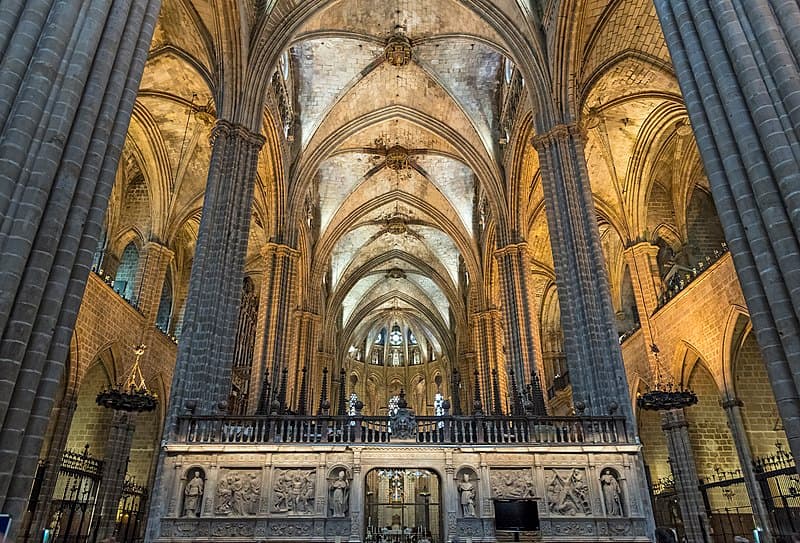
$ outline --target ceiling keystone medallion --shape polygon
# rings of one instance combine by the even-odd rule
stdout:
[[[395,145],[387,150],[386,159],[386,163],[389,168],[395,171],[403,170],[409,168],[409,153],[407,149],[399,145]]]
[[[390,64],[396,67],[400,67],[404,66],[410,62],[412,49],[411,40],[398,29],[389,39],[385,48],[385,58]]]

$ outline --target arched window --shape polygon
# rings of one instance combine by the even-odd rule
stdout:
[[[171,274],[168,272],[165,278],[161,294],[156,320],[156,326],[165,333],[169,333],[169,329],[171,317],[173,300]]]
[[[124,249],[114,281],[114,290],[130,302],[133,299],[134,283],[138,267],[140,255],[139,251],[135,243],[131,242]]]

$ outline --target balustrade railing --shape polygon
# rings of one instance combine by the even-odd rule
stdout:
[[[392,430],[393,421],[390,417],[352,416],[291,416],[250,416],[238,417],[190,416],[179,418],[178,442],[194,444],[230,443],[251,444],[280,443],[302,444],[407,443],[453,445],[569,445],[604,444],[635,444],[635,437],[629,434],[625,419],[618,416],[590,417],[519,417],[497,416],[416,416],[416,432],[403,432],[404,438],[398,438]]]

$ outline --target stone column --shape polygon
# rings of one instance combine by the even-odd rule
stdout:
[[[146,326],[150,327],[155,325],[167,271],[175,253],[166,246],[154,241],[145,243],[140,259],[141,265],[136,276],[134,284],[134,293],[136,305],[145,318]]]
[[[0,9],[0,177],[0,285],[0,412],[5,414],[0,427],[0,511],[21,520],[36,469],[40,449],[63,368],[93,256],[101,234],[103,220],[160,6],[160,0],[62,1],[42,0],[34,3],[13,2]],[[12,524],[11,540],[20,525]]]
[[[505,369],[505,359],[502,346],[501,315],[499,309],[487,309],[473,314],[473,338],[474,346],[477,357],[477,365],[481,380],[481,388],[483,404],[483,413],[494,413],[495,397],[492,376],[493,370],[498,370],[499,387],[501,394],[500,405],[505,406],[508,387],[507,373]],[[471,386],[473,377],[471,374],[468,378]]]
[[[321,376],[321,368],[316,368],[314,357],[317,351],[315,337],[316,326],[320,319],[319,315],[306,310],[296,310],[294,318],[295,339],[293,342],[294,354],[292,366],[289,373],[290,377],[289,388],[293,397],[288,402],[295,405],[299,414],[310,414],[314,412],[314,400],[311,391],[317,381],[317,376]],[[302,377],[301,372],[304,367],[307,371],[306,380],[307,387],[305,405],[300,406]]]
[[[536,356],[535,339],[539,325],[535,310],[532,306],[531,284],[529,268],[530,264],[526,243],[508,244],[494,253],[498,264],[503,300],[502,307],[505,319],[505,351],[510,367],[514,370],[518,386],[524,389],[524,384],[530,376],[538,380],[534,385],[533,415],[547,415],[541,383],[541,359]],[[511,399],[512,404],[517,400]]]
[[[640,242],[629,247],[623,252],[630,271],[636,305],[639,315],[640,323],[645,343],[649,366],[651,370],[656,369],[658,362],[653,351],[649,347],[656,343],[655,334],[650,319],[658,306],[658,298],[663,287],[657,265],[656,257],[660,247],[647,242]]]
[[[674,480],[687,539],[691,543],[703,543],[710,540],[708,519],[699,487],[699,480],[688,431],[688,424],[683,410],[672,410],[662,414],[662,427],[666,435],[671,468]]]
[[[608,280],[584,153],[585,136],[576,125],[557,125],[535,137],[532,142],[539,154],[547,216],[555,267],[562,318],[565,351],[569,367],[574,403],[584,403],[590,415],[605,415],[617,408],[629,421],[633,421],[628,385],[617,336]]]
[[[362,539],[362,529],[364,525],[362,521],[362,515],[364,508],[365,501],[364,478],[360,461],[360,452],[354,452],[352,472],[353,477],[350,489],[350,512],[351,524],[350,543],[359,543]]]
[[[796,60],[800,54],[800,7],[797,3],[774,0],[654,0],[711,187],[711,189],[769,375],[778,408],[794,458],[800,458],[800,278],[800,194],[800,160],[798,135],[800,131],[800,97],[796,91],[800,75]]]
[[[219,119],[212,133],[213,146],[202,216],[186,304],[182,337],[174,374],[167,425],[167,436],[175,431],[176,416],[186,412],[187,407],[193,407],[196,414],[208,415],[217,413],[226,404],[230,389],[231,364],[233,359],[241,296],[244,263],[252,210],[252,199],[258,156],[265,138],[227,121]]]
[[[125,481],[127,466],[135,428],[135,414],[118,411],[114,412],[106,445],[102,476],[97,498],[97,515],[93,521],[93,529],[97,540],[101,541],[113,535],[116,523],[116,517]]]
[[[253,367],[251,371],[250,398],[258,399],[252,403],[253,411],[260,402],[265,370],[269,371],[273,393],[280,384],[280,378],[283,367],[288,364],[293,345],[291,336],[292,312],[295,308],[297,268],[299,257],[298,251],[286,245],[275,243],[269,243],[261,250],[264,263],[264,270],[254,353]]]
[[[722,406],[726,413],[730,430],[732,435],[748,495],[752,507],[756,528],[765,532],[762,541],[768,543],[773,540],[772,535],[772,529],[769,513],[766,508],[762,487],[756,478],[753,466],[753,456],[745,429],[741,411],[743,404],[738,398],[730,398],[722,402]]]

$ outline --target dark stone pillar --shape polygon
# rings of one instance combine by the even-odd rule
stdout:
[[[218,120],[212,134],[212,151],[203,210],[185,311],[183,331],[172,384],[164,438],[168,441],[174,437],[178,417],[189,412],[200,415],[212,415],[227,407],[235,348],[248,236],[252,211],[252,202],[259,153],[265,138],[229,121]],[[166,498],[161,491],[166,458],[162,450],[159,458],[148,520],[147,540],[157,537],[161,518],[166,512]]]
[[[113,535],[116,524],[116,518],[126,476],[127,466],[135,428],[136,414],[114,411],[105,451],[102,478],[98,491],[96,513],[93,523],[93,529],[97,541],[102,541]]]
[[[41,444],[60,379],[90,266],[102,229],[103,220],[160,5],[160,0],[81,0],[12,2],[0,6],[0,183],[0,311],[0,464],[0,511],[21,520],[34,476]]]
[[[662,413],[662,426],[667,438],[667,445],[670,461],[670,465],[678,495],[680,508],[687,540],[691,543],[703,543],[711,540],[708,522],[703,500],[699,487],[699,480],[688,431],[688,424],[683,410],[675,410]]]
[[[252,406],[261,405],[264,379],[267,372],[272,376],[272,392],[278,389],[283,368],[290,359],[292,348],[292,314],[295,305],[296,293],[297,266],[300,256],[298,251],[286,245],[269,242],[262,250],[264,266],[258,323],[257,327],[252,374],[250,385],[250,398],[259,398]],[[265,404],[268,410],[272,410],[268,398]]]
[[[174,373],[166,431],[168,440],[179,414],[186,413],[189,406],[196,414],[214,414],[227,404],[241,298],[241,293],[258,157],[264,138],[230,122],[218,120],[212,134],[213,147],[201,222],[192,270],[179,352]]]
[[[751,503],[756,529],[763,530],[762,541],[766,543],[773,541],[770,519],[760,482],[756,478],[754,468],[752,451],[747,436],[742,415],[743,402],[737,398],[730,398],[722,402],[722,406],[726,413],[728,420],[728,425],[731,431],[749,499]]]
[[[533,143],[539,154],[548,224],[551,240],[562,318],[565,350],[569,367],[574,403],[585,403],[589,415],[606,415],[616,409],[633,422],[628,385],[617,336],[608,280],[584,153],[585,138],[581,130],[573,125],[558,125],[533,139]]]
[[[498,263],[503,300],[502,307],[505,319],[504,331],[506,354],[510,366],[522,384],[528,375],[537,380],[533,389],[535,398],[532,398],[532,414],[543,416],[547,414],[541,385],[540,370],[536,354],[534,337],[537,333],[538,321],[531,303],[529,261],[526,243],[505,245],[494,253]],[[517,398],[512,398],[512,404],[520,400]]]
[[[800,93],[796,92],[800,84],[800,4],[778,0],[654,0],[719,213],[766,366],[794,459],[800,458],[800,238],[800,140]]]

